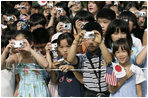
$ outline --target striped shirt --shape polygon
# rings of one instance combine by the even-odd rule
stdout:
[[[95,91],[96,92],[103,92],[108,90],[108,86],[106,82],[105,81],[105,77],[106,71],[104,70],[100,70],[102,71],[97,71],[97,75],[99,79],[98,80],[94,72],[95,71],[85,71],[81,72],[83,73],[83,78],[84,86],[89,90]],[[82,69],[93,69],[88,59],[87,58],[86,53],[84,54],[78,54],[77,57],[78,55],[78,59],[79,67]],[[87,53],[91,56],[91,60],[93,64],[95,69],[98,68],[99,68],[99,57],[98,53],[97,55],[92,55],[91,53]],[[101,65],[100,69],[107,69],[105,68],[107,67],[102,65],[106,65],[105,60],[104,61],[103,57],[101,53]],[[101,91],[100,90],[101,88]]]

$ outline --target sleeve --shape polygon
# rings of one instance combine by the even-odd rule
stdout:
[[[147,79],[145,79],[143,71],[138,67],[136,65],[136,84],[138,84],[143,82]]]

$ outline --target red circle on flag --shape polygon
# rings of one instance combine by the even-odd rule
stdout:
[[[117,72],[121,72],[122,69],[121,66],[117,65],[116,64],[115,69]]]
[[[42,1],[40,2],[45,3],[47,1]]]

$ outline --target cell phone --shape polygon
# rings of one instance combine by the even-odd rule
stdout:
[[[24,44],[22,40],[15,40],[14,43],[14,48],[23,48],[24,46]]]
[[[84,36],[85,40],[87,38],[94,38],[95,36],[93,31],[87,31]]]

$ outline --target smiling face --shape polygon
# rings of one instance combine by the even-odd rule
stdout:
[[[60,46],[58,46],[58,50],[61,56],[62,56],[66,59],[69,51],[70,49],[70,45],[68,44],[66,39],[64,39],[60,41]]]
[[[115,56],[121,65],[124,65],[125,63],[125,65],[130,62],[130,56],[129,56],[127,51],[121,48],[121,45],[118,50],[115,52]]]

